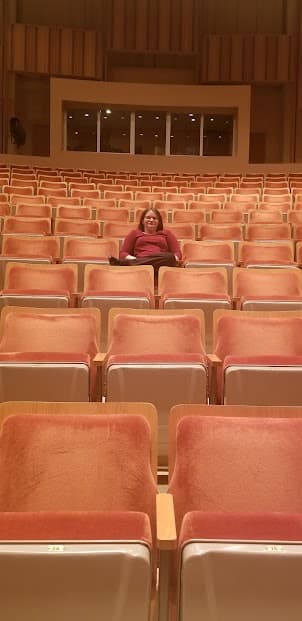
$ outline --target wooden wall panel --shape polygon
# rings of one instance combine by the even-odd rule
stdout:
[[[103,54],[101,38],[96,31],[92,31],[80,29],[58,28],[50,28],[46,26],[36,26],[20,24],[12,24],[11,29],[11,51],[8,66],[9,71],[45,74],[50,75],[59,75],[99,79],[103,78],[102,63]]]
[[[296,64],[296,42],[295,37],[284,35],[278,36],[270,35],[242,36],[215,35],[207,37],[203,37],[201,41],[200,56],[200,83],[212,82],[247,83],[286,83],[292,81]]]

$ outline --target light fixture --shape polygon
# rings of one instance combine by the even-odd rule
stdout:
[[[138,115],[138,119],[142,119],[143,118],[142,115]]]
[[[68,118],[71,119],[74,117],[71,115],[69,115]]]
[[[157,116],[155,118],[156,120],[160,120],[158,119],[161,117]]]
[[[90,116],[89,113],[84,113],[85,118],[86,117],[89,117]]]
[[[189,113],[188,115],[189,117],[193,117],[195,115],[193,113]]]
[[[139,136],[143,136],[143,133],[140,133]]]
[[[214,120],[213,116],[212,118],[211,116],[210,121],[213,122]]]
[[[194,122],[196,121],[196,118],[191,118],[191,121]]]
[[[109,109],[106,109],[105,113],[106,111],[106,114],[111,114],[112,113],[111,109],[107,108]]]
[[[157,138],[160,136],[158,134],[154,134],[154,137]]]
[[[79,134],[79,131],[75,131],[74,134],[77,135]]]
[[[219,135],[218,138],[221,139],[222,139],[222,135]]]
[[[108,116],[105,116],[102,118],[107,119],[108,119]]]
[[[171,135],[170,137],[171,139],[174,138],[174,135]]]

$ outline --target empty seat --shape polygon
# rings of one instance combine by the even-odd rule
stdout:
[[[261,241],[251,242],[244,241],[239,244],[238,255],[238,263],[244,267],[267,266],[274,266],[278,267],[294,265],[294,249],[292,241],[284,242],[286,241],[276,242],[259,242]]]
[[[264,224],[247,224],[245,230],[245,238],[247,241],[266,240],[291,240],[291,229],[290,225],[286,223],[278,224]]]
[[[301,385],[302,373],[302,314],[297,311],[266,311],[262,312],[250,311],[228,311],[228,315],[223,311],[214,311],[214,353],[222,365],[217,368],[217,403],[233,404],[270,405],[301,405],[302,401]]]
[[[92,220],[72,219],[60,218],[56,218],[54,225],[54,234],[62,236],[69,236],[73,235],[83,237],[96,237],[100,236],[100,226],[99,222]]]
[[[108,257],[113,256],[118,256],[119,250],[119,245],[117,239],[104,238],[100,239],[86,238],[81,239],[76,237],[70,238],[66,237],[64,240],[62,261],[65,263],[76,263],[78,266],[78,281],[79,291],[82,292],[84,285],[84,270],[87,263],[102,264],[108,264]]]
[[[68,307],[74,304],[74,295],[77,290],[77,286],[78,282],[76,265],[43,264],[19,262],[10,262],[6,264],[3,289],[0,293],[0,307],[10,305],[44,307]]]
[[[99,393],[98,376],[92,362],[95,355],[99,352],[100,316],[98,309],[60,309],[50,308],[46,309],[14,307],[7,306],[2,310],[0,322],[0,400],[81,401],[95,400]]]
[[[26,204],[18,203],[15,208],[15,216],[28,217],[51,218],[52,214],[52,209],[50,205],[42,204],[35,204],[24,203]]]
[[[194,402],[205,403],[207,399],[207,362],[202,337],[204,333],[202,312],[196,310],[168,311],[128,311],[111,309],[109,316],[110,335],[109,346],[104,365],[104,372],[106,397],[108,401],[124,401],[131,400],[152,402],[157,408],[159,416],[159,453],[162,464],[167,462],[167,424],[170,407],[178,402]]]
[[[51,235],[51,218],[44,218],[34,217],[36,218],[8,216],[4,218],[3,225],[3,234],[18,235],[22,234],[27,235]]]
[[[281,621],[285,618],[298,621],[302,612],[300,589],[302,522],[301,518],[302,500],[300,485],[302,474],[301,451],[302,419],[246,417],[219,416],[215,415],[186,416],[179,421],[170,443],[174,453],[169,490],[173,497],[178,535],[178,562],[174,564],[171,597],[171,618],[178,605],[177,619],[195,620],[230,619],[237,621],[258,619],[264,621],[271,619]]]
[[[107,351],[108,313],[111,307],[136,308],[154,308],[154,271],[152,266],[136,266],[124,267],[106,265],[100,266],[90,265],[86,265],[85,269],[83,294],[78,303],[83,307],[96,307],[100,309],[102,318],[101,351]]]
[[[248,217],[250,223],[273,224],[278,224],[283,222],[282,211],[278,210],[265,210],[259,209],[254,211],[250,211]]]
[[[89,206],[84,206],[62,205],[58,205],[56,211],[56,217],[66,219],[73,219],[92,220],[92,208]]]
[[[216,308],[232,309],[232,302],[228,290],[228,279],[227,272],[224,268],[212,267],[205,269],[193,269],[179,270],[178,268],[166,267],[161,267],[159,271],[158,290],[160,308],[166,309],[199,308],[204,312],[205,324],[205,345],[208,352],[212,352],[213,312]]]
[[[302,310],[302,275],[300,270],[296,269],[255,269],[235,268],[233,271],[233,296],[237,302],[237,307],[243,310]]]
[[[193,268],[215,266],[223,267],[227,270],[228,276],[229,289],[231,292],[232,278],[232,271],[235,264],[235,255],[233,242],[229,241],[198,241],[194,242],[190,241],[185,241],[182,247],[183,259],[183,263],[186,268]]]
[[[151,469],[152,439],[149,422],[142,416],[127,414],[121,413],[98,416],[86,414],[51,415],[39,414],[10,416],[4,423],[0,439],[0,466],[1,476],[0,507],[1,567],[5,568],[5,577],[1,571],[1,609],[5,618],[39,619],[64,621],[69,618],[78,621],[87,615],[91,621],[114,618],[118,621],[148,621],[150,617],[151,598],[154,591],[155,506],[156,488]],[[18,455],[11,465],[14,445]],[[18,597],[12,597],[17,589]]]

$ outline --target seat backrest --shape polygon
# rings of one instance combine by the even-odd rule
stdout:
[[[56,217],[63,218],[70,219],[68,218],[85,219],[87,220],[92,219],[92,211],[91,207],[87,206],[82,206],[62,205],[58,205],[56,212]]]
[[[100,234],[100,226],[98,222],[93,220],[70,219],[56,218],[54,228],[54,233],[60,235],[68,235],[89,236],[98,237]]]
[[[100,239],[90,239],[70,238],[66,237],[64,240],[63,253],[63,258],[68,257],[78,259],[84,258],[106,259],[110,256],[118,256],[119,248],[117,239],[104,238]]]
[[[168,491],[173,494],[177,525],[179,529],[183,517],[188,511],[197,510],[215,512],[261,513],[266,512],[302,512],[302,496],[301,492],[302,478],[302,420],[298,418],[249,418],[205,416],[186,416],[177,425],[176,434],[175,466]]]
[[[245,236],[246,240],[251,241],[255,240],[284,239],[291,239],[291,229],[290,225],[286,223],[278,224],[268,224],[265,223],[261,224],[247,224],[245,231]]]
[[[152,266],[115,266],[107,265],[101,266],[87,265],[85,269],[84,284],[84,292],[97,292],[102,295],[112,291],[119,292],[146,292],[148,296],[154,296],[154,271]]]
[[[70,295],[76,292],[77,288],[78,277],[77,266],[70,264],[36,264],[17,262],[10,262],[6,264],[4,283],[4,289],[19,290],[26,290],[55,291],[62,290],[67,291]]]
[[[9,255],[13,257],[51,257],[53,260],[60,256],[59,240],[57,238],[48,236],[33,236],[29,237],[23,236],[12,236],[3,236],[2,245],[2,255]]]
[[[0,352],[38,352],[85,353],[93,357],[99,351],[100,335],[100,313],[98,309],[48,309],[44,310],[31,308],[13,307],[6,306],[2,311],[0,322]]]
[[[232,242],[228,241],[205,241],[201,242],[185,241],[182,248],[184,262],[185,261],[210,261],[217,262],[221,261],[230,262],[234,262],[234,247]]]
[[[273,296],[302,296],[302,275],[299,269],[256,269],[234,268],[233,273],[233,295],[238,298],[252,296],[270,297]]]
[[[214,352],[222,361],[228,355],[251,356],[283,356],[302,355],[302,313],[291,311],[279,312],[228,311],[228,313],[221,311],[214,311],[214,336]]]
[[[213,239],[220,240],[218,239],[238,240],[242,240],[243,236],[242,226],[239,224],[202,224],[200,227],[200,239]]]
[[[20,233],[38,235],[50,235],[51,231],[51,218],[32,218],[18,217],[8,216],[4,218],[3,227],[3,233],[11,234],[16,233],[16,234]]]
[[[171,267],[161,267],[159,271],[158,288],[158,292],[160,296],[167,296],[176,294],[183,295],[187,294],[214,295],[218,294],[222,296],[228,295],[228,280],[227,271],[223,268],[208,268],[188,270],[181,270]]]
[[[151,434],[148,422],[142,417],[135,415],[100,416],[75,414],[57,415],[23,414],[9,417],[4,421],[0,437],[0,466],[1,478],[0,505],[1,511],[140,511],[148,514],[154,529],[155,494],[156,490],[150,466]]]
[[[291,241],[279,243],[275,242],[243,242],[239,243],[238,258],[239,263],[251,263],[254,261],[258,263],[262,261],[264,263],[269,263],[270,261],[283,263],[293,263],[294,259],[294,254],[293,245]]]
[[[197,314],[192,311],[182,312],[184,311],[164,312],[154,311],[144,312],[140,311],[126,312],[122,309],[111,309],[109,321],[109,333],[111,337],[107,355],[124,354],[152,355],[153,359],[158,355],[166,355],[170,356],[195,353],[204,355],[205,351],[202,336],[204,332],[203,317],[201,311]]]

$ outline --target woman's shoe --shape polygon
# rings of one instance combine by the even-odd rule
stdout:
[[[120,265],[120,261],[116,257],[110,256],[109,255],[108,260],[110,265],[118,266]]]

